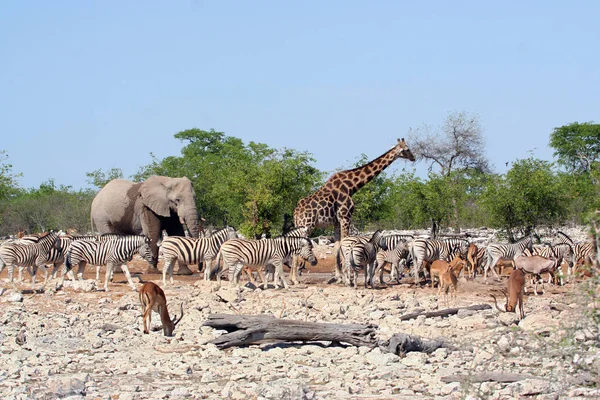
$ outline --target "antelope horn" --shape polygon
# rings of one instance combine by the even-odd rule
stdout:
[[[181,314],[178,320],[176,315],[175,315],[172,321],[175,328],[177,325],[181,320],[184,314],[183,309],[183,303],[181,303],[180,308]]]
[[[496,298],[493,294],[491,295],[494,300],[495,305],[498,311],[502,312],[506,312],[506,310],[504,310],[500,309],[497,303],[497,299]]]

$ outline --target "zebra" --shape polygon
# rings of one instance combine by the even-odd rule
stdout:
[[[82,279],[84,270],[87,263],[98,266],[103,265],[107,266],[104,286],[104,290],[108,292],[108,281],[110,280],[114,266],[120,264],[122,269],[126,276],[129,284],[134,291],[136,288],[132,281],[126,262],[130,260],[137,251],[146,261],[151,262],[152,256],[149,245],[150,241],[148,237],[141,235],[121,235],[117,238],[103,241],[90,241],[82,240],[73,242],[69,248],[65,256],[65,265],[67,273],[75,265],[79,265],[79,278]],[[61,287],[64,282],[64,273],[61,282]]]
[[[451,261],[457,253],[466,258],[467,250],[468,252],[469,241],[465,239],[453,238],[445,239],[415,239],[412,243],[409,250],[413,261],[413,273],[415,280],[415,284],[419,285],[419,274],[425,263],[430,263],[439,259],[447,261]]]
[[[242,268],[244,265],[253,266],[266,266],[272,264],[275,268],[275,286],[279,289],[279,280],[280,278],[286,290],[289,286],[283,274],[283,263],[289,263],[294,255],[297,255],[311,263],[313,266],[318,263],[312,251],[312,242],[309,238],[303,237],[276,237],[278,238],[256,240],[236,239],[229,240],[222,245],[217,257],[216,268],[219,268],[219,262],[222,257],[223,263],[223,269],[218,269],[217,276],[217,284],[216,289],[218,290],[221,285],[221,275],[227,269],[229,273],[229,279],[234,285],[238,285]]]
[[[236,232],[234,228],[228,226],[213,233],[210,237],[202,238],[196,238],[177,236],[170,236],[164,238],[160,247],[160,253],[164,259],[163,274],[163,285],[166,285],[166,278],[167,270],[169,273],[170,283],[173,284],[173,265],[177,259],[186,264],[197,264],[201,262],[205,262],[204,277],[205,280],[209,280],[211,275],[211,265],[221,246],[225,241],[237,238]]]
[[[302,270],[306,269],[304,260],[302,260],[298,255],[293,255],[290,266],[286,263],[290,269],[290,284],[299,284],[298,278]],[[304,226],[300,226],[298,227],[294,227],[279,236],[281,237],[307,237],[308,228]],[[265,269],[264,275],[259,268],[258,270],[258,274],[261,279],[263,287],[266,285],[269,280],[274,278],[274,265],[267,265]],[[252,274],[250,267],[244,267],[243,272],[253,281]]]
[[[32,279],[32,290],[35,290],[35,280],[38,267],[45,267],[44,261],[48,256],[49,251],[53,247],[57,237],[57,233],[53,232],[49,232],[40,236],[38,242],[29,244],[15,243],[9,243],[0,247],[0,273],[6,265],[8,269],[8,281],[13,284],[13,287],[17,290],[16,284],[13,281],[14,266],[18,266],[27,267]],[[47,275],[44,284],[44,288],[47,282]]]
[[[337,246],[336,253],[336,265],[335,276],[333,280],[330,280],[330,283],[343,281],[346,286],[350,286],[351,282],[349,276],[345,273],[351,271],[343,271],[347,264],[346,263],[348,253],[353,246],[358,243],[366,243],[373,239],[377,241],[381,240],[383,236],[383,231],[378,230],[370,236],[347,236],[341,240]]]
[[[376,258],[376,265],[375,276],[379,271],[379,279],[381,284],[384,284],[383,274],[384,276],[384,267],[386,263],[391,263],[390,278],[398,283],[400,282],[401,272],[401,266],[407,267],[407,265],[409,254],[409,250],[411,241],[401,241],[394,247],[390,249],[389,246],[387,251],[383,250],[378,251]]]
[[[37,243],[42,235],[40,234],[29,234],[22,236],[15,239],[10,239],[4,242],[0,245],[1,246],[8,244],[19,244],[26,245],[33,244]],[[23,281],[23,270],[26,268],[23,266],[18,266],[18,275],[17,282],[20,283]]]
[[[348,245],[349,246],[344,254],[345,264],[345,269],[349,276],[351,272],[354,288],[357,288],[358,274],[359,268],[364,268],[364,287],[367,288],[369,284],[374,289],[373,278],[375,270],[375,264],[377,253],[380,248],[386,251],[388,248],[385,240],[383,239],[381,231],[376,231],[366,243],[360,240]]]
[[[487,273],[490,267],[498,280],[499,276],[494,267],[499,260],[502,259],[513,261],[515,257],[522,254],[525,249],[532,249],[533,242],[531,234],[514,243],[508,244],[493,243],[488,245],[486,249],[487,260],[484,269],[484,280],[487,284]]]
[[[406,259],[409,253],[407,243],[408,243],[415,239],[413,235],[391,234],[383,237],[388,250],[380,249],[377,254],[376,261],[376,269],[375,274],[376,276],[378,271],[380,275],[380,283],[384,285],[383,276],[385,263],[391,263],[391,268],[390,274],[392,280],[396,280],[399,284],[400,274],[399,269],[401,263],[406,263]]]

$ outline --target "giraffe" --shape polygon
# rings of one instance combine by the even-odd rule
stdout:
[[[294,211],[294,223],[296,227],[303,226],[307,228],[307,237],[316,228],[334,225],[335,240],[339,241],[348,235],[352,214],[354,210],[353,194],[373,179],[398,158],[404,158],[415,162],[415,158],[402,137],[394,147],[379,157],[364,165],[350,170],[341,171],[332,175],[322,187],[312,194],[300,200]]]

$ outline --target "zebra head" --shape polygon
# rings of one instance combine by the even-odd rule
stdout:
[[[145,260],[150,263],[152,263],[153,259],[152,250],[151,252],[150,243],[150,238],[146,237],[144,239],[144,243],[142,243],[138,250],[138,254]]]
[[[317,260],[312,250],[313,246],[312,245],[312,241],[308,238],[301,238],[301,242],[302,246],[299,252],[299,256],[310,263],[313,267],[317,264]]]

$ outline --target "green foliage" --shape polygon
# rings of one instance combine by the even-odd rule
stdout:
[[[12,165],[5,162],[8,160],[8,156],[5,150],[0,150],[0,200],[4,200],[17,193],[18,189],[17,179],[21,177],[21,174],[13,174],[12,169]]]
[[[22,230],[28,233],[42,232],[50,230],[66,230],[70,228],[75,229],[79,232],[88,232],[90,228],[90,208],[95,192],[88,190],[73,191],[70,186],[62,186],[57,187],[52,179],[41,184],[39,188],[35,189],[24,190],[9,200],[2,216],[2,223],[0,227],[0,235],[14,234]]]
[[[512,167],[505,176],[495,176],[490,179],[481,197],[481,203],[489,215],[489,222],[492,226],[505,229],[509,236],[513,236],[515,229],[521,229],[527,232],[539,225],[552,225],[562,222],[567,214],[568,199],[559,179],[552,169],[552,164],[546,161],[532,158],[515,161]]]
[[[595,124],[591,122],[583,123],[575,122],[571,124],[555,128],[550,137],[550,146],[555,149],[554,155],[558,157],[558,162],[570,171],[590,174],[594,171],[598,175],[598,163],[600,159],[600,124]]]
[[[104,173],[100,168],[91,172],[87,172],[86,175],[89,178],[85,181],[90,184],[100,189],[104,187],[108,182],[114,179],[123,179],[123,171],[119,168],[113,168]]]
[[[170,176],[185,176],[193,181],[199,213],[208,223],[221,226],[229,224],[240,228],[244,234],[251,236],[270,235],[274,227],[278,232],[283,225],[283,215],[287,213],[291,214],[299,199],[314,190],[321,180],[321,173],[311,165],[315,162],[308,153],[285,148],[279,150],[273,149],[264,144],[252,142],[245,144],[241,140],[213,130],[188,129],[174,135],[187,144],[183,147],[181,157],[169,157],[158,161],[154,156],[152,163],[144,168],[135,176],[139,181],[155,174]]]

